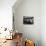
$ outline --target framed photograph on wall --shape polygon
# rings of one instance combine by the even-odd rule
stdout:
[[[34,17],[23,16],[23,24],[34,24]]]

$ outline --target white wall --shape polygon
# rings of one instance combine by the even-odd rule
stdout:
[[[46,0],[42,0],[41,5],[41,16],[42,14],[41,19],[41,34],[42,42],[42,46],[46,46]]]
[[[36,45],[37,46],[41,46],[41,24],[40,26],[41,22],[40,23],[41,19],[41,0],[24,0],[22,1],[24,2],[20,3],[21,4],[16,7],[16,5],[14,5],[14,9],[12,10],[14,10],[15,22],[15,27],[18,31],[23,33],[25,38],[28,37],[26,38],[31,39],[35,41]],[[23,22],[23,16],[33,16],[34,18],[34,24],[32,25],[24,25]]]
[[[12,7],[16,1],[17,0],[0,0],[0,27],[6,27],[10,29],[12,28]]]

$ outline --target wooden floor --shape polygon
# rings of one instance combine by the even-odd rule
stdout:
[[[6,40],[6,42],[2,43],[0,46],[16,46],[15,43],[15,39],[11,40]]]

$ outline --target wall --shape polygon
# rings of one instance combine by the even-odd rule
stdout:
[[[25,38],[31,39],[35,41],[36,45],[37,46],[41,46],[41,24],[40,26],[41,22],[40,24],[41,18],[40,20],[41,16],[41,0],[24,0],[20,3],[19,4],[16,8],[16,5],[13,6],[14,18],[15,16],[14,20],[15,18],[15,28],[19,31],[17,32],[22,32],[23,33]],[[23,22],[23,16],[33,16],[34,18],[34,24],[32,25],[24,25]],[[17,2],[17,4],[18,4],[18,3]]]
[[[12,29],[12,8],[13,4],[17,1],[15,0],[0,0],[0,27],[6,27],[10,29]]]
[[[41,36],[42,40],[41,38],[42,42],[42,46],[46,46],[46,0],[42,0],[41,3],[41,16],[42,14],[41,19]]]

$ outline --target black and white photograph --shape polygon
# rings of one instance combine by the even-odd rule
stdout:
[[[34,17],[31,17],[23,16],[23,24],[34,24]]]

